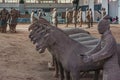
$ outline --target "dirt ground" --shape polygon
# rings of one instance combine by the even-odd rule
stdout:
[[[40,54],[35,50],[35,46],[31,43],[28,37],[29,33],[27,30],[29,24],[18,24],[17,27],[17,33],[11,33],[7,32],[6,34],[2,33],[0,33],[0,80],[59,80],[53,77],[54,74],[54,71],[50,71],[47,66],[49,60],[50,61],[51,61],[51,57],[50,53],[46,50],[46,52],[42,54]],[[111,25],[111,29],[118,43],[119,41],[120,43],[120,25],[118,25],[114,24],[116,25]],[[86,24],[82,28],[88,31],[94,36],[99,38],[100,36],[97,31],[96,24],[90,29],[85,29]],[[93,80],[92,78],[86,79],[88,78],[84,78],[80,80]],[[59,25],[60,28],[62,28],[66,25]],[[69,25],[72,26],[74,25]]]

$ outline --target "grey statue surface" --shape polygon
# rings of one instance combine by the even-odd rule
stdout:
[[[43,47],[39,47],[38,42],[41,42],[41,38],[42,40],[44,36],[48,33],[51,33],[51,30],[53,31],[57,31],[56,30],[61,32],[65,35],[63,31],[59,30],[58,29],[51,26],[51,27],[50,26],[48,23],[49,26],[48,27],[53,28],[50,30],[45,30],[47,29],[45,25],[48,24],[46,23],[47,24],[42,23],[41,24],[38,20],[38,24],[36,21],[37,24],[31,25],[30,27],[32,30],[29,37],[31,38],[31,36],[33,40],[35,38],[39,40],[36,42],[35,40],[35,43],[37,43],[37,51],[38,49],[40,52],[44,52],[44,49],[40,49]],[[61,65],[61,62],[59,58],[58,57],[60,56],[58,56],[56,51],[53,50],[49,47],[47,47],[53,56],[54,55],[56,57],[58,62],[60,62]],[[46,20],[42,19],[39,21],[43,22]],[[71,75],[66,76],[68,77],[67,79],[69,80],[69,77]],[[39,36],[35,36],[35,34],[39,34]],[[95,69],[93,70],[96,70],[96,67],[91,67]],[[87,51],[89,48],[86,48]],[[86,70],[88,68],[87,66]],[[64,78],[60,79],[62,80]],[[68,73],[70,72],[65,72]],[[34,25],[34,29],[33,27]],[[81,53],[83,53],[82,51]],[[43,28],[43,26],[44,26],[44,27]],[[30,30],[30,29],[29,28],[29,30]],[[38,31],[38,29],[39,29],[39,30]],[[49,32],[47,32],[47,31],[48,31]],[[43,35],[43,33],[44,33],[44,34]],[[33,37],[33,35],[34,35],[34,36]],[[66,34],[66,36],[67,36],[67,35]],[[72,35],[72,37],[73,37],[73,36]],[[38,38],[36,38],[36,37],[37,37]],[[64,39],[64,38],[63,37],[63,39]],[[62,42],[62,44],[63,44],[63,43]],[[77,49],[77,48],[76,47],[76,49]],[[64,52],[64,51],[63,50],[63,52]],[[59,51],[59,53],[60,53],[60,52]],[[61,53],[62,53],[62,52],[61,51]],[[68,52],[67,51],[67,53],[68,53]],[[79,57],[80,57],[80,56],[79,55]],[[102,66],[101,67],[102,69]],[[66,70],[66,69],[65,68],[65,70]],[[81,70],[82,70],[82,69],[81,68]],[[83,71],[84,71],[84,70],[83,69]],[[62,71],[61,72],[62,74]],[[63,78],[63,75],[62,76]],[[78,75],[78,77],[79,77],[79,76]]]
[[[80,78],[79,73],[82,71],[96,70],[101,68],[102,67],[95,64],[92,64],[88,65],[84,64],[84,63],[81,56],[80,57],[80,53],[83,53],[89,50],[89,48],[87,48],[87,47],[68,37],[68,35],[67,35],[61,30],[55,27],[47,27],[46,29],[46,26],[38,24],[40,25],[37,26],[41,26],[41,30],[39,34],[39,36],[41,36],[37,42],[34,43],[38,44],[36,46],[36,50],[37,50],[41,53],[45,51],[46,48],[50,51],[52,55],[54,55],[57,60],[59,63],[61,67],[60,68],[65,70],[67,76],[67,80],[70,80],[70,74],[72,75],[72,79],[75,80],[79,80]],[[62,76],[61,79],[62,80],[64,79],[63,75],[63,71],[61,69],[62,73],[61,71]],[[64,45],[63,43],[64,41]]]
[[[31,25],[30,24],[29,31],[32,30],[29,36],[31,38],[31,42],[32,40],[34,44],[38,41],[40,41],[38,40],[42,37],[44,30],[42,31],[41,32],[43,24],[44,26],[47,25],[50,27],[54,28],[56,27],[53,27],[49,24],[50,23],[43,18],[40,18],[39,21],[37,21]],[[80,35],[82,36],[86,35],[85,36],[88,34],[90,33],[81,29],[76,28],[72,29],[68,28],[69,29],[64,29],[64,31],[67,35],[71,35],[70,36],[75,38],[76,35],[76,37],[80,37]],[[55,57],[54,56],[55,55],[53,55],[54,59],[55,62],[53,62],[57,65],[55,65],[56,67],[56,72],[55,77],[58,77],[58,73],[59,71],[58,66],[58,62],[56,62],[57,61]],[[86,33],[86,34],[74,35],[74,36],[69,34],[77,34],[78,33]],[[51,51],[50,51],[52,54],[54,53]],[[41,35],[40,36],[40,34],[41,34]],[[90,35],[88,35],[88,36],[89,36]],[[79,41],[80,41],[80,40],[79,39]],[[61,70],[60,69],[60,71],[61,71]],[[62,77],[63,77],[63,76],[62,75]],[[61,77],[61,79],[62,79],[62,78]]]
[[[104,60],[103,71],[103,80],[120,80],[120,67],[118,63],[118,54],[116,41],[112,34],[110,30],[110,25],[108,21],[109,20],[104,19],[100,21],[98,25],[98,31],[102,36],[101,35],[101,40],[97,46],[92,50],[86,53],[86,56],[84,56],[84,61],[87,63],[103,62]]]

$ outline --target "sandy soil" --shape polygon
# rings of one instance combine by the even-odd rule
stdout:
[[[47,66],[48,61],[51,61],[51,56],[47,50],[46,51],[45,53],[41,54],[40,54],[35,50],[35,46],[31,43],[28,37],[29,33],[27,30],[29,24],[19,24],[17,27],[17,33],[11,33],[7,32],[6,34],[0,33],[0,80],[59,80],[53,77],[54,71],[49,71],[48,67]],[[111,29],[118,43],[119,41],[120,43],[120,25],[113,25],[112,24]],[[90,32],[93,36],[97,37],[101,37],[99,36],[97,30],[96,25],[90,29],[85,29],[85,24],[83,28],[84,29]],[[91,78],[89,79],[84,78],[80,80],[92,80]],[[66,25],[59,25],[60,28],[62,28]],[[72,26],[71,24],[70,26]]]

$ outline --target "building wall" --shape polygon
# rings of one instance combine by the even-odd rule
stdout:
[[[11,7],[13,7],[19,10],[20,8],[22,12],[23,14],[26,10],[27,11],[30,13],[32,9],[36,9],[37,10],[42,8],[42,9],[50,11],[50,9],[55,8],[59,9],[58,10],[58,12],[65,12],[66,7],[67,8],[72,9],[73,5],[72,2],[68,3],[67,0],[64,0],[62,3],[61,0],[57,0],[57,3],[44,3],[45,4],[41,3],[35,3],[29,2],[31,3],[25,3],[25,5],[21,8],[23,9],[21,9],[19,4],[18,1],[19,0],[15,0],[17,1],[17,3],[10,3],[12,2],[6,3],[8,2],[4,3],[0,3],[0,10],[4,7],[8,9],[9,11]],[[110,1],[109,4],[109,11],[108,8],[108,2],[107,2],[108,0],[94,0],[94,3],[91,5],[89,1],[91,0],[79,0],[79,7],[83,7],[84,12],[83,15],[84,13],[83,17],[85,21],[85,9],[88,7],[93,5],[94,6],[94,10],[96,10],[92,12],[94,12],[94,19],[96,22],[97,17],[100,15],[98,11],[96,9],[95,5],[101,4],[101,9],[102,7],[106,8],[107,14],[108,12],[110,16],[114,17],[118,16],[120,19],[120,13],[119,15],[120,11],[120,5],[118,5],[120,1],[120,0],[109,0]],[[54,0],[53,0],[53,2],[56,1]],[[71,1],[73,0],[68,0]],[[30,0],[32,1],[34,0]]]
[[[8,3],[0,3],[0,10],[3,8],[7,8],[8,10],[12,9],[10,8],[13,7],[17,9],[19,9],[19,4],[17,3],[12,4]]]
[[[59,4],[55,3],[47,4],[48,3],[40,4],[36,4],[32,3],[34,4],[30,3],[29,4],[25,4],[26,9],[27,7],[31,7],[42,8],[52,8],[56,7],[57,8],[61,8],[68,7],[68,8],[73,6],[73,4],[71,3],[63,3]]]

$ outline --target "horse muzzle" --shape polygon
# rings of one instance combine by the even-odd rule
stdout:
[[[45,51],[45,49],[39,49],[39,53],[44,53]]]

